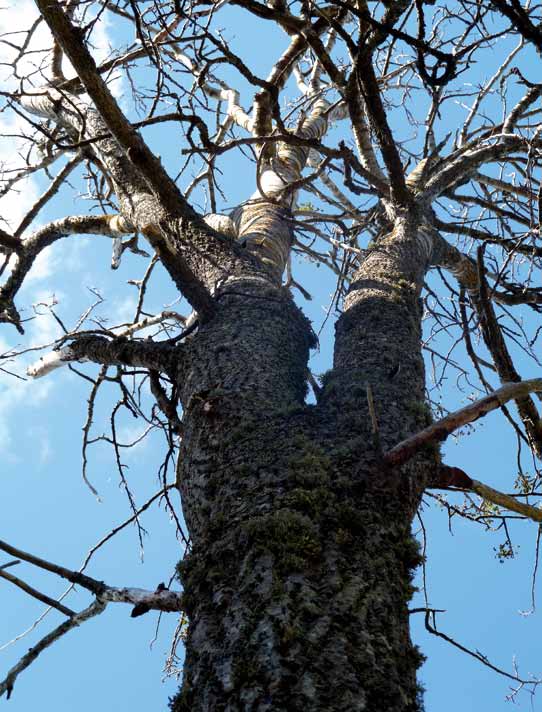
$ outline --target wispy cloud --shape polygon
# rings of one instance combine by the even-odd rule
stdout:
[[[14,441],[14,427],[24,419],[23,411],[28,412],[28,404],[32,403],[33,422],[41,421],[39,414],[40,408],[44,406],[54,387],[58,388],[65,375],[61,374],[54,379],[44,379],[36,381],[22,380],[7,374],[0,374],[0,457],[6,458],[10,461],[17,461],[18,457],[13,447]],[[35,345],[52,344],[61,334],[61,330],[55,319],[47,311],[45,306],[38,310],[42,315],[24,324],[27,328],[28,343]],[[26,367],[36,360],[36,352],[32,351],[16,357],[13,363],[6,364],[0,360],[0,365],[19,374],[25,375]],[[47,291],[37,291],[34,296],[37,303],[50,304],[51,298]],[[0,339],[0,354],[6,354],[18,349],[8,344],[7,339]],[[40,440],[43,440],[43,434],[46,430],[46,424],[42,424]],[[32,425],[28,423],[27,427],[29,431]]]
[[[0,43],[0,82],[5,91],[20,89],[20,77],[31,77],[31,86],[38,87],[46,83],[49,76],[52,37],[44,21],[39,21],[39,13],[33,0],[18,0],[0,6],[0,38],[6,41]],[[24,381],[0,372],[0,457],[5,461],[17,461],[19,456],[16,450],[17,433],[13,424],[28,419],[28,404],[32,403],[33,422],[44,420],[34,440],[44,462],[48,458],[47,441],[47,422],[40,415],[54,389],[62,388],[70,374],[58,373],[52,378],[45,378],[38,381]],[[21,296],[25,305],[49,302],[53,293],[61,297],[55,276],[62,270],[81,270],[81,264],[75,264],[75,253],[80,254],[80,250],[73,251],[68,244],[58,249],[46,250],[38,256],[25,282]],[[0,174],[5,181],[26,167],[29,147],[28,135],[35,131],[23,117],[14,112],[4,111],[0,116]],[[0,226],[7,230],[16,228],[48,184],[35,174],[21,180],[6,196],[0,197]],[[24,340],[25,346],[52,343],[60,334],[60,327],[45,307],[38,318],[25,323],[26,333]],[[98,63],[110,55],[112,27],[107,23],[107,13],[103,13],[92,34],[92,53]],[[36,360],[36,351],[17,357],[16,364],[0,361],[1,365],[23,375],[27,366]],[[15,330],[3,324],[0,336],[0,355],[14,350]],[[68,204],[56,203],[59,207],[57,218],[74,211],[73,201]],[[16,46],[21,46],[32,27],[34,31],[25,53],[20,56]],[[64,72],[69,77],[75,74],[69,62],[64,61]],[[121,81],[115,81],[111,88],[118,94],[122,93]],[[38,160],[38,151],[34,147],[31,161]],[[23,316],[31,315],[31,309],[26,309]],[[75,212],[86,212],[83,206]],[[32,230],[39,224],[33,223]],[[66,261],[71,256],[71,264]]]
[[[17,463],[22,457],[14,446],[16,429],[15,423],[19,422],[19,428],[24,424],[28,415],[28,404],[32,403],[33,418],[38,413],[40,408],[48,398],[53,387],[53,382],[45,379],[41,382],[23,381],[5,376],[0,381],[0,456],[4,462]],[[30,428],[28,423],[26,427]]]

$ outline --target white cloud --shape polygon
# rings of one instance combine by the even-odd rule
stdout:
[[[83,237],[74,236],[73,240],[69,238],[56,243],[54,249],[47,249],[39,253],[34,262],[30,271],[26,277],[23,288],[34,287],[36,282],[42,282],[62,271],[69,273],[80,273],[85,266],[85,250],[88,246]],[[81,285],[92,281],[91,277],[81,274]],[[35,295],[31,299],[32,303],[39,301]],[[55,288],[55,292],[59,297],[59,291]]]
[[[15,449],[15,422],[28,415],[28,403],[32,404],[33,417],[40,418],[39,409],[44,407],[52,391],[63,387],[70,374],[58,372],[51,378],[23,381],[0,371],[0,456],[5,460],[18,461]],[[20,83],[9,64],[17,59],[17,49],[9,45],[21,45],[39,14],[33,0],[17,0],[0,6],[0,36],[5,42],[0,43],[0,82],[4,91],[19,89]],[[74,271],[81,266],[82,247],[69,245],[65,250],[46,250],[38,256],[24,284],[24,304],[35,304],[40,301],[49,302],[53,292],[62,297],[52,279],[60,268]],[[29,147],[25,134],[34,132],[24,118],[13,112],[0,113],[0,174],[6,180],[25,167]],[[32,86],[38,87],[46,82],[49,73],[52,38],[45,22],[41,21],[36,27],[26,53],[18,60],[16,71],[18,76],[31,77]],[[0,198],[0,227],[13,230],[17,227],[46,186],[41,184],[35,175],[20,181],[6,196]],[[60,334],[60,327],[44,308],[41,315],[25,324],[26,334],[24,341],[25,346],[52,343]],[[110,26],[108,22],[107,13],[103,13],[92,34],[92,54],[98,63],[110,55]],[[0,359],[0,366],[24,375],[27,366],[38,359],[35,351],[19,356],[13,364]],[[14,329],[6,325],[0,338],[0,355],[9,351],[18,340]],[[45,461],[49,456],[45,429],[37,439],[41,459]],[[130,316],[136,303],[119,303],[119,309],[123,316]],[[117,96],[122,94],[122,81],[116,81],[110,86]],[[64,69],[67,77],[75,75],[73,69],[66,60]],[[70,203],[64,209],[71,212],[74,206]],[[37,161],[37,154],[34,150],[31,161]],[[29,309],[24,312],[25,317],[32,313]],[[35,291],[38,282],[40,289]]]
[[[32,266],[31,270],[25,280],[25,284],[27,285],[37,281],[43,280],[48,278],[55,273],[58,264],[58,260],[50,250],[44,250],[38,254]]]
[[[2,374],[0,381],[0,455],[2,459],[11,462],[18,462],[20,458],[13,446],[14,442],[13,435],[16,421],[22,417],[20,410],[28,411],[28,403],[31,402],[34,415],[49,396],[53,385],[52,381],[24,381]]]
[[[48,432],[47,431],[43,431],[40,436],[39,458],[42,465],[50,461],[53,453]]]
[[[35,27],[26,52],[19,59],[17,50],[13,45],[20,45],[26,37],[26,31],[30,29],[40,15],[33,0],[19,0],[0,8],[0,37],[6,41],[0,44],[0,81],[4,90],[15,90],[20,88],[20,81],[17,77],[27,77],[35,88],[45,84],[50,74],[50,52],[52,45],[52,36],[44,20]],[[24,135],[31,129],[23,117],[13,112],[8,115],[0,114],[0,169],[6,178],[13,176],[15,170],[25,168],[25,158],[29,147]],[[32,176],[19,182],[9,194],[0,199],[0,218],[6,221],[4,227],[15,229],[30,207],[34,204],[40,193],[38,182]],[[110,55],[111,48],[109,23],[107,13],[103,13],[92,34],[92,53],[98,63]],[[67,77],[76,75],[69,61],[64,60],[64,69]],[[114,81],[111,89],[122,95],[122,81]],[[17,61],[15,74],[10,64]],[[47,258],[42,258],[43,265]],[[36,160],[35,150],[33,160]]]
[[[17,65],[17,76],[31,77],[34,86],[41,86],[49,78],[50,52],[53,43],[51,34],[43,19],[35,28],[26,52]],[[0,35],[13,44],[21,44],[26,32],[39,17],[39,12],[33,0],[19,0],[0,8]],[[100,63],[111,55],[111,23],[108,13],[102,13],[99,22],[94,25],[91,38],[91,49],[95,62]],[[10,66],[0,66],[0,79],[11,88],[17,88],[19,81],[14,77]],[[17,49],[3,43],[0,47],[0,54],[2,61],[12,62],[18,55]],[[67,78],[75,76],[75,72],[70,62],[65,58],[63,62],[63,70]],[[91,18],[89,13],[84,17],[87,24]]]

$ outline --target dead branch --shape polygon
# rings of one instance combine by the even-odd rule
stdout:
[[[14,684],[19,674],[31,665],[41,653],[57,640],[73,629],[77,627],[91,618],[102,613],[105,609],[107,604],[99,600],[95,600],[90,606],[69,618],[44,637],[28,651],[8,673],[6,677],[0,684],[0,696],[6,694],[8,700],[12,693]]]
[[[35,589],[19,578],[11,574],[0,568],[0,577],[8,581],[16,586],[32,597],[33,597],[69,617],[75,616],[75,612],[50,597]]]
[[[27,373],[34,378],[38,378],[48,374],[53,370],[69,362],[78,361],[82,362],[86,361],[106,365],[120,365],[139,366],[159,371],[169,372],[181,356],[181,351],[167,342],[155,342],[147,340],[132,340],[122,336],[109,339],[99,336],[71,335],[72,341],[68,346],[64,346],[43,356],[34,364],[28,368]]]
[[[478,494],[481,498],[498,506],[517,513],[527,518],[537,522],[542,522],[542,509],[521,501],[516,497],[500,492],[481,482],[472,478],[460,468],[443,465],[439,466],[436,479],[431,482],[430,487],[438,489],[442,488],[446,489],[451,488],[470,491]]]
[[[404,464],[418,453],[425,447],[433,443],[443,441],[453,432],[464,425],[473,422],[511,400],[525,398],[529,393],[542,391],[542,379],[532,379],[521,382],[506,384],[492,393],[434,423],[418,433],[404,440],[383,455],[384,462],[389,466],[398,467]]]

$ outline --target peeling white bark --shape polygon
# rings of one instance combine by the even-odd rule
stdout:
[[[204,216],[204,222],[217,231],[229,236],[233,239],[237,236],[237,231],[234,223],[230,216],[219,214],[211,213]]]
[[[182,610],[181,593],[165,589],[153,591],[137,588],[125,587],[127,588],[118,588],[108,587],[99,597],[102,602],[115,602],[128,603],[141,606],[146,606],[150,609],[156,610],[173,612]]]
[[[44,376],[56,369],[65,365],[70,361],[76,360],[70,347],[65,347],[59,350],[55,350],[43,356],[36,362],[27,368],[27,375],[36,379]]]

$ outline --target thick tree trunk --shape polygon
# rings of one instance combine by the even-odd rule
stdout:
[[[334,369],[328,374],[320,404],[304,405],[307,356],[311,340],[311,329],[284,290],[248,281],[230,284],[220,300],[220,313],[191,340],[188,369],[178,376],[183,393],[185,432],[179,467],[179,485],[193,549],[179,567],[190,621],[183,688],[172,703],[173,712],[223,710],[364,710],[372,712],[415,712],[421,708],[415,674],[421,659],[408,634],[408,602],[412,594],[411,577],[421,559],[410,526],[430,468],[431,456],[393,473],[382,466],[378,442],[372,434],[367,402],[367,384],[371,385],[378,414],[380,445],[386,449],[427,423],[423,364],[420,353],[420,290],[426,259],[413,231],[402,226],[365,259],[338,325]]]

